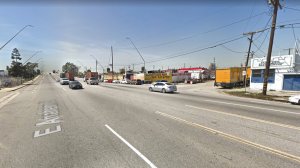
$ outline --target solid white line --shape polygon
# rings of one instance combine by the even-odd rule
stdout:
[[[130,148],[139,156],[147,163],[148,163],[148,165],[152,168],[158,168],[148,159],[140,152],[128,142],[116,132],[109,126],[106,124],[105,126],[115,135],[121,140]]]
[[[5,100],[1,102],[0,103],[0,109],[4,106],[9,102],[19,95],[21,93],[18,92],[16,93]]]
[[[188,125],[201,128],[201,129],[212,133],[218,136],[221,136],[225,138],[230,139],[237,142],[251,146],[274,154],[285,158],[299,162],[300,162],[300,156],[293,155],[289,153],[282,151],[266,146],[250,141],[233,135],[217,130],[213,129],[214,128],[207,127],[203,125],[198,124],[194,122],[188,121],[184,119],[167,114],[162,112],[156,111],[155,113],[168,118],[184,123]]]
[[[290,125],[283,124],[270,121],[254,118],[241,115],[229,113],[224,112],[215,110],[213,110],[205,108],[198,107],[190,105],[186,105],[184,106],[200,110],[208,111],[221,114],[235,117],[249,120],[263,123],[267,124],[274,125],[286,128],[294,129],[300,131],[300,127],[298,127]]]
[[[4,101],[8,98],[15,94],[16,93],[11,93],[7,95],[0,99],[0,104],[3,100]]]
[[[238,106],[245,107],[254,108],[263,110],[274,111],[278,112],[291,114],[300,115],[300,113],[287,111],[281,110],[272,109],[268,108],[259,107],[247,105],[232,103],[218,101],[210,100],[202,100],[204,101],[217,103],[221,104],[225,104]]]

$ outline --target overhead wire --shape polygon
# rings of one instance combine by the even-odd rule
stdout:
[[[239,40],[243,38],[245,38],[244,34],[243,36],[241,36],[237,38],[232,39],[224,42],[220,43],[214,45],[199,49],[184,53],[171,56],[162,58],[160,59],[149,61],[145,62],[148,63],[150,63],[163,61],[175,58],[184,56],[199,52],[213,48],[229,43]],[[133,65],[141,65],[144,63],[136,63]],[[127,66],[125,65],[115,65],[118,66]]]
[[[264,12],[259,13],[255,15],[241,19],[231,23],[221,26],[214,28],[210,30],[205,31],[200,33],[197,33],[193,35],[188,36],[174,40],[169,41],[156,44],[140,47],[138,48],[140,49],[144,49],[149,48],[162,46],[174,43],[181,41],[182,41],[193,38],[197,36],[213,32],[233,25],[239,23],[243,22],[256,17],[267,13],[267,12],[264,11]],[[131,48],[122,48],[125,49],[133,49]]]

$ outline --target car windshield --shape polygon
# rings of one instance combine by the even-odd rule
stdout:
[[[300,98],[292,95],[300,95],[300,0],[0,0],[0,168],[144,168],[195,168],[300,168]]]

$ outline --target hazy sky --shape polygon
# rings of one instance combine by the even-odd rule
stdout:
[[[34,62],[42,58],[39,62],[41,68],[47,71],[54,69],[60,69],[64,63],[71,62],[81,67],[81,71],[90,67],[95,71],[95,60],[91,55],[95,56],[103,67],[107,67],[111,60],[110,46],[113,46],[115,69],[136,65],[134,69],[140,69],[143,62],[137,52],[126,37],[130,37],[146,61],[146,70],[166,68],[179,68],[184,66],[188,67],[200,66],[207,67],[215,56],[217,67],[238,66],[244,62],[249,43],[246,37],[221,46],[197,52],[192,52],[224,42],[241,36],[246,32],[264,29],[270,19],[272,10],[265,0],[247,2],[237,4],[233,2],[221,1],[217,3],[204,3],[193,1],[186,3],[136,3],[132,1],[128,3],[105,3],[101,2],[79,3],[42,3],[36,4],[33,0],[30,4],[18,3],[0,3],[0,42],[1,46],[23,27],[29,24],[35,27],[28,27],[11,42],[0,51],[0,70],[11,64],[10,54],[13,48],[18,48],[24,61],[37,51],[43,51],[29,60]],[[283,24],[300,23],[300,3],[285,0],[285,8],[278,11],[278,25]],[[289,28],[276,30],[273,54],[288,53],[282,49],[294,47],[294,38],[293,29]],[[261,57],[266,55],[269,38],[269,31],[254,35],[254,45],[252,49],[255,53],[254,57]],[[300,24],[296,24],[294,30],[296,38],[300,38]],[[161,61],[158,60],[186,53],[187,55]],[[103,69],[98,65],[99,73]]]

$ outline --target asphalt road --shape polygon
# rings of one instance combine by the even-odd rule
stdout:
[[[147,85],[141,86],[114,84],[103,84],[92,86],[84,84],[84,90],[70,90],[67,85],[61,85],[48,74],[40,77],[31,85],[18,90],[0,95],[0,168],[29,168],[54,167],[58,168],[127,167],[171,167],[262,167],[300,167],[300,110],[299,106],[282,103],[233,97],[198,87],[178,86],[179,93],[167,94],[147,91]]]

